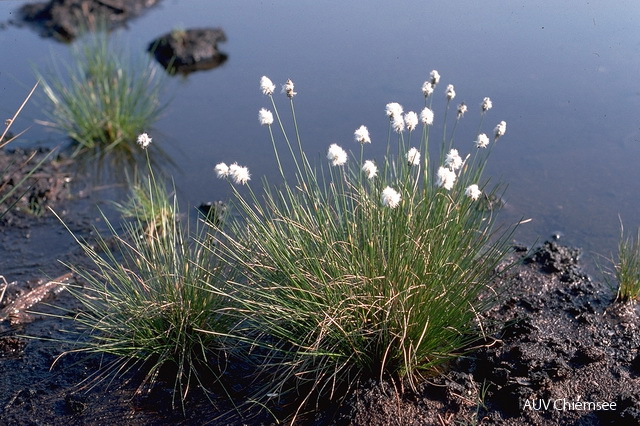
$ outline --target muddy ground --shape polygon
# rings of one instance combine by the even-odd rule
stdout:
[[[299,424],[412,425],[494,424],[499,425],[555,425],[640,424],[640,310],[637,305],[614,304],[615,292],[606,283],[592,280],[580,269],[579,250],[548,241],[533,251],[514,245],[515,266],[500,275],[501,284],[509,284],[504,303],[485,316],[501,325],[486,330],[487,338],[442,371],[443,375],[423,382],[416,391],[400,391],[393,383],[362,382],[341,404],[328,404],[300,415]],[[268,413],[251,411],[237,414],[219,389],[194,389],[184,412],[171,407],[172,385],[161,380],[154,388],[136,393],[140,378],[134,371],[123,375],[122,379],[95,382],[92,377],[113,359],[74,354],[57,357],[72,346],[56,341],[67,338],[72,322],[43,313],[62,313],[49,305],[53,303],[72,312],[79,307],[67,292],[53,293],[30,310],[39,311],[12,321],[9,317],[0,322],[0,425],[80,424],[274,424]],[[37,279],[57,277],[68,271],[57,259],[77,264],[86,261],[62,224],[45,208],[30,212],[28,200],[21,199],[15,210],[0,223],[0,271],[11,284],[0,304],[0,310],[41,283]],[[78,180],[63,157],[52,156],[31,186],[51,195],[40,199],[42,206],[52,206],[76,234],[91,239],[94,227],[101,227],[96,203],[106,198],[104,194],[73,183]],[[250,370],[230,359],[228,372],[229,390],[239,402],[250,385]],[[275,405],[269,408],[282,417],[290,413],[294,405]],[[0,152],[0,167],[9,154],[13,165],[25,154]],[[547,403],[548,409],[535,409]],[[599,403],[593,410],[588,403]]]

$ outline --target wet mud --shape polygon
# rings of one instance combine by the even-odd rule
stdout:
[[[27,150],[17,149],[5,149],[0,151],[0,201],[0,226],[29,226],[29,216],[39,216],[44,214],[48,207],[70,197],[69,188],[72,179],[71,160],[63,155],[48,149]]]

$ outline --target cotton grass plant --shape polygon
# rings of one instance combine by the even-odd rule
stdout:
[[[139,389],[150,389],[161,376],[174,377],[174,403],[179,402],[183,405],[193,385],[207,387],[217,382],[224,366],[224,338],[233,323],[222,313],[228,303],[216,286],[224,282],[223,267],[212,253],[212,248],[205,250],[202,245],[193,243],[193,236],[178,219],[179,211],[175,195],[170,197],[151,171],[145,183],[134,191],[126,206],[133,220],[124,222],[120,231],[104,217],[111,235],[108,239],[98,235],[96,243],[76,239],[92,263],[93,267],[69,266],[84,284],[80,287],[68,287],[83,306],[73,319],[78,330],[77,348],[69,352],[79,352],[115,355],[113,362],[97,373],[99,379],[115,376],[123,376],[130,371],[143,371],[144,377]],[[138,142],[146,148],[151,139],[141,137]]]
[[[150,56],[145,54],[133,55],[122,48],[110,43],[106,31],[99,31],[95,33],[89,33],[72,48],[72,59],[69,65],[55,64],[56,71],[48,73],[37,72],[42,82],[46,97],[50,104],[48,125],[64,131],[80,148],[111,150],[116,147],[127,150],[134,150],[135,146],[130,143],[139,134],[157,120],[164,108],[160,96],[164,82],[162,75]]]
[[[275,187],[265,181],[260,196],[253,191],[247,167],[222,163],[215,166],[218,177],[229,180],[233,189],[233,204],[240,214],[223,228],[212,227],[219,254],[242,278],[232,283],[234,303],[245,318],[239,330],[255,338],[254,345],[269,349],[263,365],[272,379],[261,396],[273,399],[288,393],[301,394],[303,405],[313,395],[335,397],[356,381],[369,377],[399,381],[413,387],[443,363],[463,353],[481,334],[480,314],[493,305],[498,295],[491,282],[507,249],[510,232],[493,233],[495,213],[477,208],[478,198],[495,193],[481,177],[491,147],[505,134],[506,122],[495,127],[492,140],[478,129],[476,142],[466,141],[459,149],[470,153],[463,158],[452,146],[455,129],[463,114],[458,114],[452,133],[447,135],[445,118],[439,162],[429,158],[429,137],[435,114],[430,107],[440,77],[435,70],[423,88],[425,105],[420,114],[404,111],[398,103],[391,103],[385,108],[389,121],[386,156],[380,161],[368,159],[366,146],[377,142],[363,125],[354,131],[356,154],[351,156],[337,144],[329,145],[326,165],[312,166],[302,146],[294,108],[294,86],[290,79],[283,87],[292,121],[283,120],[274,97],[275,83],[263,76],[260,87],[271,103],[259,111],[259,121],[268,131],[282,181]],[[282,155],[291,155],[295,169],[295,179],[287,181],[281,162]],[[492,105],[487,97],[480,108],[482,119]],[[452,86],[446,89],[447,111],[454,95]]]

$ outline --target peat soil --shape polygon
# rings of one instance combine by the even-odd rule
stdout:
[[[515,245],[513,255],[514,265],[501,272],[497,285],[506,288],[504,302],[486,314],[484,320],[486,339],[442,370],[442,375],[426,380],[414,390],[400,390],[397,383],[369,381],[358,385],[344,400],[306,409],[296,418],[299,424],[330,425],[452,425],[456,424],[537,425],[640,424],[640,310],[637,305],[615,303],[615,291],[604,283],[591,280],[579,267],[579,250],[550,241],[533,250]],[[0,321],[0,424],[17,425],[136,424],[276,424],[273,416],[264,411],[242,410],[240,414],[229,400],[242,401],[257,387],[254,371],[242,362],[229,360],[225,368],[226,392],[212,385],[206,390],[194,386],[184,409],[172,406],[173,382],[161,378],[153,388],[140,388],[141,374],[132,368],[115,379],[97,380],[114,359],[73,353],[60,357],[61,353],[73,349],[68,331],[73,331],[73,322],[68,319],[80,307],[67,291],[54,292],[17,319],[7,317]],[[0,303],[0,311],[44,281],[69,272],[58,260],[78,264],[86,261],[69,232],[49,210],[28,211],[29,202],[21,198],[19,206],[0,223],[0,273],[11,283]],[[49,196],[43,203],[53,208],[76,235],[90,240],[95,230],[103,225],[95,205],[106,196],[99,191],[89,191],[73,184],[74,171],[62,157],[52,157],[39,169],[40,178],[30,185],[59,196]],[[295,401],[274,400],[269,409],[281,419],[291,415],[297,407]],[[5,155],[16,165],[27,153],[0,151],[0,166]],[[586,403],[600,403],[595,408]]]

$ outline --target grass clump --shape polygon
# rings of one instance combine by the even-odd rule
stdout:
[[[615,265],[615,275],[619,285],[617,296],[617,300],[624,302],[636,302],[640,296],[640,229],[639,227],[635,238],[624,236],[624,229],[621,230],[621,236],[618,248],[618,261]]]
[[[137,186],[127,205],[133,220],[123,223],[120,233],[105,217],[111,236],[107,238],[99,236],[95,244],[76,239],[92,263],[92,267],[70,266],[84,284],[81,288],[69,288],[83,306],[74,317],[75,324],[80,328],[76,349],[70,352],[80,352],[116,355],[115,361],[98,374],[101,379],[111,375],[122,376],[133,368],[145,372],[140,388],[152,386],[159,377],[174,377],[174,402],[179,401],[183,406],[192,386],[207,386],[218,381],[223,366],[224,342],[225,336],[232,324],[223,312],[228,303],[217,287],[223,282],[223,269],[212,252],[193,242],[191,236],[178,221],[178,208],[175,196],[169,197],[152,172],[144,184]]]
[[[110,150],[116,147],[131,150],[136,149],[130,142],[157,120],[165,107],[159,98],[164,81],[160,72],[149,55],[132,55],[110,42],[105,31],[88,34],[73,47],[71,64],[64,67],[63,73],[56,63],[57,72],[48,75],[38,72],[42,81],[46,96],[51,106],[48,124],[65,132],[81,148]]]
[[[178,214],[173,200],[169,192],[163,183],[155,180],[149,180],[148,182],[142,183],[137,181],[132,184],[130,189],[131,195],[125,203],[115,205],[123,218],[133,220],[132,223],[136,225],[135,229],[137,233],[146,235],[148,241],[152,242],[154,238],[167,239],[173,230],[173,225]]]
[[[365,160],[366,146],[372,140],[365,125],[354,132],[360,151],[352,158],[336,144],[330,146],[327,155],[329,167],[313,167],[304,151],[298,129],[294,106],[294,85],[289,79],[284,87],[292,114],[294,135],[287,133],[273,97],[275,86],[266,76],[261,80],[262,91],[269,97],[273,110],[262,109],[259,114],[260,123],[268,127],[282,181],[277,188],[265,183],[263,196],[257,196],[249,184],[250,176],[246,167],[221,163],[215,167],[219,177],[250,186],[246,192],[233,186],[233,202],[241,217],[230,221],[226,230],[214,228],[221,256],[243,278],[234,283],[234,301],[245,315],[244,332],[256,337],[255,344],[270,349],[264,363],[273,380],[264,393],[272,397],[297,389],[305,401],[312,395],[335,397],[347,386],[366,376],[395,379],[413,386],[442,363],[464,352],[467,346],[478,339],[482,326],[478,317],[495,302],[497,295],[490,283],[508,247],[509,232],[494,233],[495,213],[478,207],[479,200],[496,196],[481,177],[490,149],[507,129],[503,121],[494,129],[492,141],[478,130],[475,147],[469,144],[470,155],[463,159],[453,145],[454,132],[467,107],[460,104],[451,135],[446,132],[446,115],[455,94],[451,85],[447,93],[439,161],[429,158],[429,132],[433,124],[432,91],[440,77],[434,72],[424,93],[426,103],[420,115],[413,112],[404,113],[399,103],[387,104],[389,123],[387,154],[381,163]],[[289,153],[295,166],[295,183],[288,182],[281,164],[282,146]],[[482,119],[492,105],[488,97],[482,103]],[[273,131],[280,131],[284,141],[277,140]]]

